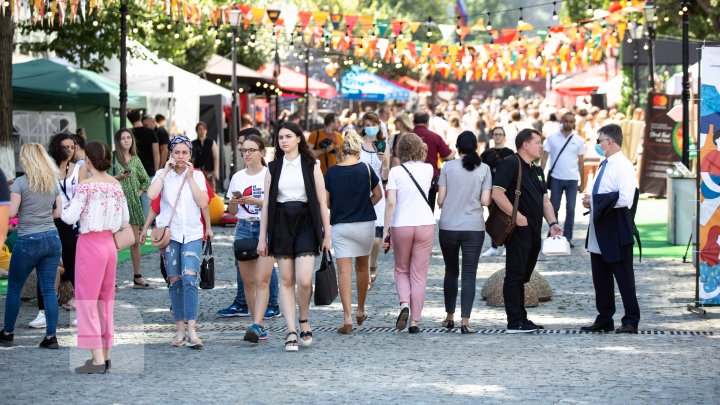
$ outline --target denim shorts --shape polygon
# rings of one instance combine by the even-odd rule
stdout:
[[[258,239],[260,231],[260,220],[250,221],[242,219],[238,219],[235,231],[235,240],[248,239]]]

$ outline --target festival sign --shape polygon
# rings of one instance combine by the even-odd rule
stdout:
[[[667,185],[667,169],[674,168],[674,162],[681,161],[681,148],[676,138],[680,135],[680,145],[682,141],[682,122],[676,122],[668,116],[668,112],[681,101],[679,96],[656,93],[650,93],[648,99],[643,147],[643,155],[641,163],[639,188],[640,193],[658,196],[665,196]]]
[[[701,74],[700,117],[700,178],[699,241],[700,256],[699,260],[698,283],[698,292],[699,303],[705,305],[720,305],[720,209],[720,142],[720,47],[703,47],[700,70]]]

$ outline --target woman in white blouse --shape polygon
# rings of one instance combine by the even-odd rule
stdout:
[[[89,142],[86,148],[86,165],[92,176],[82,182],[76,187],[74,196],[61,215],[62,220],[68,224],[80,223],[76,255],[76,274],[75,292],[78,326],[78,348],[91,349],[92,359],[74,370],[79,374],[104,374],[110,366],[109,352],[114,340],[114,323],[113,316],[115,292],[115,281],[117,261],[117,251],[112,234],[124,226],[129,226],[129,213],[125,196],[119,183],[115,178],[106,173],[111,166],[111,152],[109,147],[101,142]]]
[[[258,255],[273,257],[277,260],[281,277],[280,296],[288,330],[285,342],[285,351],[298,351],[298,335],[296,331],[295,319],[296,285],[299,308],[300,344],[308,347],[312,342],[313,338],[308,319],[315,259],[321,246],[324,252],[331,248],[329,214],[325,207],[321,208],[320,201],[326,202],[325,184],[323,176],[314,156],[310,150],[301,128],[296,124],[287,122],[279,128],[277,136],[275,160],[269,163],[264,187],[266,191],[261,212],[261,221],[258,246]]]
[[[192,156],[192,143],[186,136],[178,135],[172,139],[168,145],[170,156],[163,169],[157,172],[147,193],[151,201],[161,195],[161,209],[156,221],[158,227],[170,227],[170,242],[164,252],[169,286],[169,292],[176,328],[176,335],[171,344],[174,348],[186,345],[192,348],[199,349],[203,347],[203,342],[196,334],[196,322],[198,313],[199,275],[202,256],[202,241],[204,234],[202,224],[199,220],[202,211],[208,205],[207,186],[202,172],[194,170],[190,161]],[[188,330],[186,335],[185,326],[186,321]],[[177,200],[177,208],[173,208]]]
[[[401,309],[396,322],[396,328],[402,331],[407,325],[410,318],[409,333],[420,333],[419,324],[424,303],[430,255],[434,241],[435,218],[427,199],[434,171],[430,164],[425,163],[427,148],[423,141],[414,133],[402,134],[397,146],[397,155],[401,164],[391,169],[388,178],[384,232],[385,250],[390,248],[390,237],[394,250],[396,288]]]

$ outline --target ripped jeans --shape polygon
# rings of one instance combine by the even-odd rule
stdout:
[[[171,240],[164,253],[169,284],[169,294],[175,322],[186,321],[193,321],[197,319],[199,304],[199,291],[200,267],[202,259],[202,240],[200,239],[194,241],[183,243]],[[174,276],[179,276],[180,280],[169,281]]]

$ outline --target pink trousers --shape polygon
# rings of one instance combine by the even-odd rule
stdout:
[[[430,257],[434,241],[435,225],[425,225],[423,226],[395,227],[391,229],[391,235],[395,261],[395,276],[397,293],[400,302],[408,302],[410,307],[410,320],[420,322],[425,299],[425,293]]]
[[[78,348],[91,349],[110,348],[114,341],[114,320],[113,316],[115,292],[115,283],[117,260],[117,252],[111,231],[83,233],[78,238],[76,253],[76,272],[75,293],[78,327]]]

